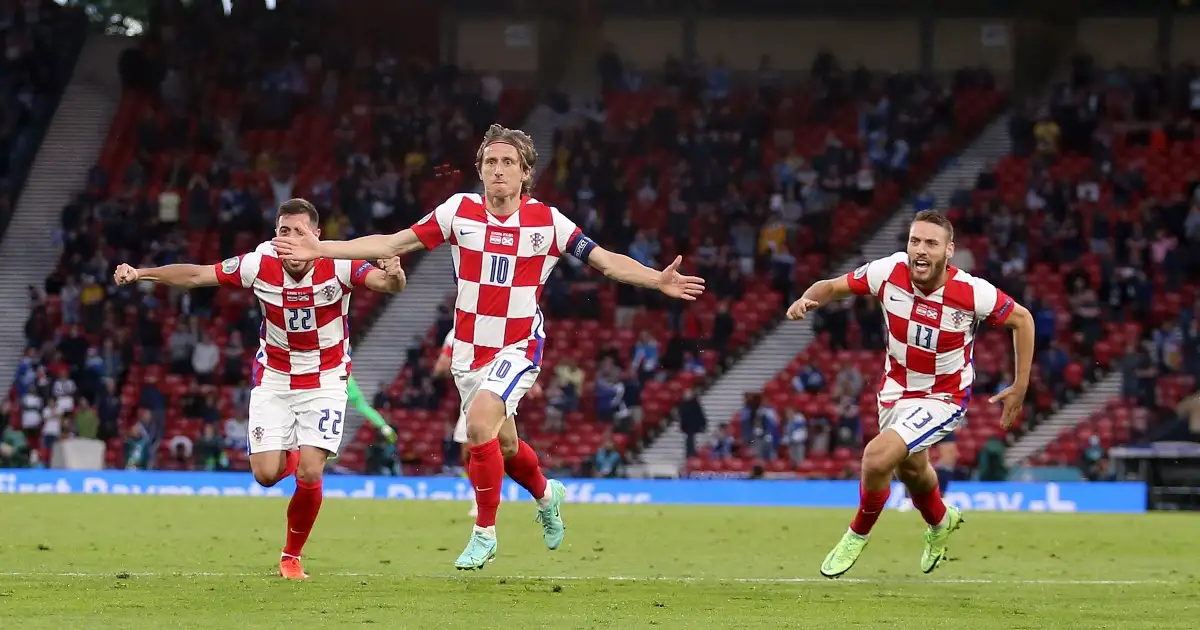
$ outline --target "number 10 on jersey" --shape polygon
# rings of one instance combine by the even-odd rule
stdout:
[[[492,255],[490,266],[489,282],[493,284],[503,285],[507,283],[510,273],[511,261],[508,257]]]

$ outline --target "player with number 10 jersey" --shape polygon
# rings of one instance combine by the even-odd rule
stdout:
[[[454,564],[460,570],[478,570],[496,556],[495,522],[503,478],[506,474],[528,490],[536,501],[546,547],[556,550],[563,540],[564,526],[558,509],[565,497],[565,486],[542,476],[536,453],[518,437],[514,420],[519,401],[535,384],[544,348],[543,318],[537,304],[545,282],[562,255],[571,255],[616,281],[658,290],[671,297],[692,301],[703,292],[703,279],[679,274],[679,256],[660,273],[624,255],[609,252],[586,237],[572,221],[556,209],[529,197],[537,156],[532,139],[523,132],[492,125],[478,149],[476,166],[484,188],[483,194],[456,194],[412,227],[390,235],[372,235],[345,242],[332,242],[297,236],[277,238],[273,243],[285,260],[384,257],[450,243],[458,287],[451,371],[462,398],[470,456],[468,475],[475,490],[478,513],[470,542]]]

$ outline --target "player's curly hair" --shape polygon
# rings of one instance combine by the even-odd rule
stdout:
[[[476,162],[477,171],[481,171],[484,150],[492,144],[497,143],[509,144],[516,149],[521,160],[522,170],[530,173],[531,177],[522,183],[521,195],[529,195],[533,186],[532,174],[536,168],[537,160],[537,152],[532,139],[529,135],[518,129],[510,129],[494,123],[488,129],[477,151]]]

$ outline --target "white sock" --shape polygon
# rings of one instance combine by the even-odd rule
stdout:
[[[550,506],[552,498],[552,490],[548,479],[543,497],[534,499],[540,509],[545,509]]]
[[[949,515],[949,510],[947,509],[942,518],[936,525],[931,526],[931,529],[936,530],[934,531],[940,530],[945,527],[948,523]]]
[[[473,528],[474,533],[478,533],[494,539],[496,538],[496,533],[495,526],[481,527],[476,524]]]

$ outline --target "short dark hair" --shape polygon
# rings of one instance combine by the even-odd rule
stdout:
[[[314,228],[318,226],[320,218],[317,210],[311,203],[304,199],[300,198],[293,198],[281,204],[278,210],[277,221],[280,216],[305,214]]]
[[[923,222],[933,224],[944,228],[948,234],[948,242],[954,242],[954,228],[951,221],[943,214],[935,210],[922,210],[914,216],[912,223]]]

